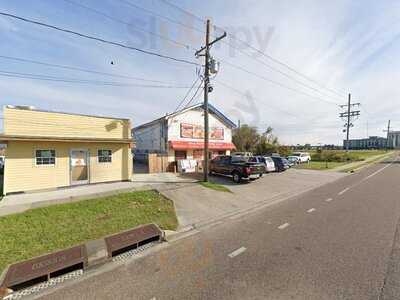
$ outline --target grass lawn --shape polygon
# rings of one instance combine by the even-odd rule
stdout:
[[[300,169],[322,170],[327,170],[331,169],[347,164],[346,162],[328,162],[326,165],[326,162],[314,161],[309,162],[311,163],[307,163],[296,165],[295,168]],[[327,167],[328,165],[328,169]]]
[[[175,230],[178,224],[172,201],[164,197],[156,191],[138,191],[100,198],[65,204],[55,205],[43,208],[34,209],[23,213],[0,217],[0,272],[8,264],[40,255],[56,250],[79,244],[85,241],[100,238],[107,235],[148,223],[156,223],[163,229]]]
[[[200,186],[201,185],[204,187],[218,191],[224,192],[228,192],[231,193],[233,192],[224,186],[223,185],[210,182],[200,182]]]

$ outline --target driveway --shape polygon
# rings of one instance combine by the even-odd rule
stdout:
[[[244,210],[272,204],[276,203],[334,181],[347,175],[343,173],[320,171],[291,169],[282,173],[272,173],[264,175],[262,178],[253,182],[244,182],[240,184],[233,183],[231,179],[226,177],[213,176],[209,177],[211,182],[222,184],[232,191],[232,193],[224,192],[219,192],[203,187],[198,184],[176,184],[174,188],[170,186],[161,188],[160,191],[167,197],[174,201],[175,207],[179,222],[181,228],[199,225],[216,220],[227,215]]]

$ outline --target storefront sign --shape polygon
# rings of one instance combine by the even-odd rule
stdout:
[[[197,149],[203,149],[204,147],[204,142],[200,141],[170,141],[170,145],[172,149],[178,150]],[[235,149],[235,145],[233,143],[221,142],[209,142],[209,149],[218,150],[230,150]]]
[[[203,126],[184,123],[180,123],[181,129],[181,136],[182,138],[186,138],[203,139],[204,137],[204,128]],[[224,138],[224,129],[220,127],[210,127],[209,138],[215,140],[223,140]]]

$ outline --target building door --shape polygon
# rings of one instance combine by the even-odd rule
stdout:
[[[70,171],[71,185],[85,184],[89,183],[89,153],[87,150],[77,149],[72,149],[70,155]]]
[[[186,159],[187,155],[186,156],[186,151],[176,150],[175,153],[175,159],[176,161],[181,160],[182,160]]]

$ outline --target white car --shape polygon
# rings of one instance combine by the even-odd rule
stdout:
[[[305,152],[295,152],[291,155],[294,156],[298,157],[299,164],[300,163],[307,163],[311,161],[311,157],[309,153]]]
[[[267,173],[270,172],[274,172],[276,171],[275,164],[271,157],[264,157],[265,163],[265,168]]]

